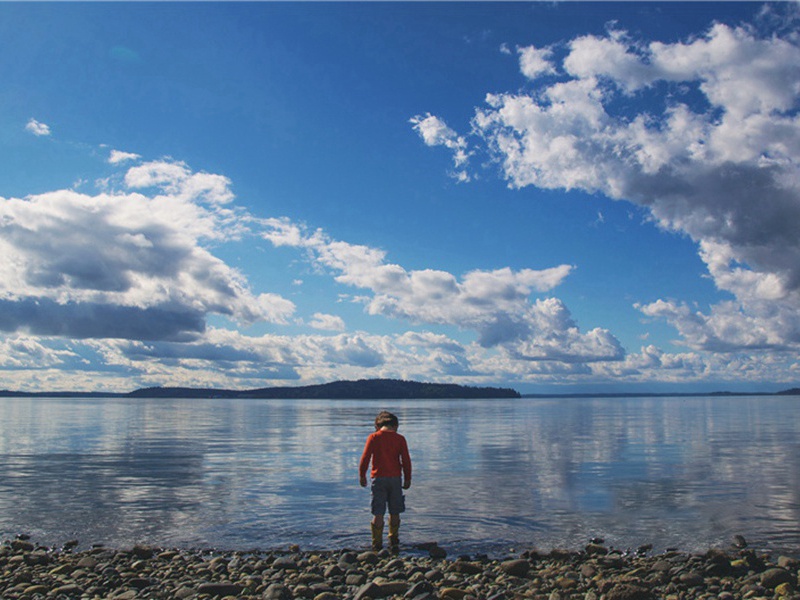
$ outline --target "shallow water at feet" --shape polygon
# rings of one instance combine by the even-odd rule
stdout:
[[[451,551],[499,553],[530,548],[579,548],[596,535],[619,549],[652,543],[658,551],[671,546],[688,551],[728,545],[734,533],[744,535],[753,547],[800,555],[800,399],[791,397],[667,398],[414,401],[311,401],[160,399],[0,399],[0,535],[28,533],[38,542],[56,546],[70,539],[121,547],[141,543],[165,546],[264,549],[297,544],[304,548],[364,547],[368,542],[369,493],[357,484],[357,464],[374,415],[385,407],[398,414],[412,453],[414,472],[401,534],[404,544],[437,541]]]

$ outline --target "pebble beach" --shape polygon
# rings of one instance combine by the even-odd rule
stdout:
[[[0,599],[195,599],[322,600],[384,598],[388,599],[511,600],[605,600],[776,599],[799,600],[800,560],[791,556],[772,557],[744,547],[711,550],[700,554],[671,551],[651,556],[646,546],[633,553],[616,551],[596,540],[579,550],[526,551],[497,559],[482,555],[452,556],[434,543],[401,550],[399,554],[360,550],[304,551],[297,547],[271,551],[229,551],[169,549],[140,546],[124,549],[98,547],[77,551],[78,542],[69,542],[60,548],[40,547],[24,536],[0,543]]]

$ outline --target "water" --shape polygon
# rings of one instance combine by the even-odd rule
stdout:
[[[368,542],[369,492],[357,484],[357,463],[375,414],[386,407],[397,413],[411,450],[415,470],[401,533],[404,544],[436,540],[453,553],[480,551],[495,555],[525,549],[579,548],[596,535],[619,549],[652,543],[657,551],[673,546],[686,551],[728,546],[733,535],[742,533],[755,548],[800,555],[800,399],[789,397],[682,398],[470,400],[466,401],[309,401],[158,399],[0,399],[0,535],[5,538],[24,531],[39,543],[57,546],[71,539],[120,547],[141,543],[163,546],[251,549],[282,548],[297,542],[302,548],[364,547]]]

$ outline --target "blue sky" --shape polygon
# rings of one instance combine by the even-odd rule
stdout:
[[[0,287],[0,388],[35,390],[72,389],[122,391],[154,385],[248,388],[384,377],[480,385],[510,385],[523,392],[674,390],[780,390],[800,382],[800,116],[800,15],[796,3],[480,3],[130,3],[0,4],[0,242],[4,257]]]

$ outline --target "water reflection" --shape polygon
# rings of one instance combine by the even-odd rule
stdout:
[[[457,550],[500,552],[511,547],[578,547],[597,534],[620,548],[647,543],[690,550],[725,544],[738,532],[757,546],[796,553],[800,547],[800,405],[792,398],[653,398],[637,399],[474,401],[412,401],[391,403],[410,444],[415,471],[403,532],[408,542],[436,540]],[[200,400],[0,399],[0,532],[5,536],[24,530],[43,543],[58,544],[72,538],[121,546],[142,542],[163,545],[263,548],[299,543],[305,547],[360,546],[366,542],[369,494],[357,485],[357,462],[375,414],[390,403],[358,401],[319,402]]]

